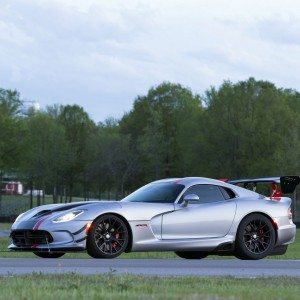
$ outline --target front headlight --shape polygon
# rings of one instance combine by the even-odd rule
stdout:
[[[82,210],[79,210],[75,211],[69,212],[56,218],[52,220],[52,222],[57,223],[63,222],[67,222],[72,220],[80,215],[85,211]]]

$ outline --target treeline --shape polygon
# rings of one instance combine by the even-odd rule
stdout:
[[[273,83],[251,79],[235,83],[226,80],[219,88],[212,87],[202,96],[196,94],[179,84],[164,83],[150,89],[146,95],[136,97],[133,108],[120,119],[109,119],[96,125],[79,105],[53,106],[41,112],[30,111],[26,116],[20,113],[22,102],[17,91],[0,89],[0,175],[15,172],[28,189],[41,189],[53,195],[53,202],[72,201],[72,196],[79,196],[87,198],[120,198],[147,182],[166,177],[201,176],[216,178],[233,178],[287,174],[300,174],[300,146],[300,94],[294,90],[277,88]]]

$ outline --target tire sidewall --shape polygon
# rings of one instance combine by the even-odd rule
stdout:
[[[114,258],[122,254],[125,250],[128,244],[129,238],[129,233],[126,225],[124,221],[119,217],[115,215],[111,214],[105,214],[94,221],[92,228],[88,234],[87,239],[87,251],[89,255],[95,258]],[[99,223],[108,218],[117,218],[124,228],[125,234],[125,239],[124,243],[122,247],[117,253],[109,254],[102,252],[98,247],[95,240],[94,235],[95,231],[98,227]]]
[[[274,247],[276,238],[276,235],[275,230],[270,220],[265,216],[261,214],[252,214],[250,215],[245,217],[241,222],[239,226],[237,231],[235,244],[236,244],[235,250],[235,254],[237,258],[241,259],[256,260],[264,258],[269,255],[272,251]],[[247,225],[252,221],[254,221],[255,220],[261,220],[263,221],[267,224],[270,231],[270,243],[268,247],[264,252],[257,254],[254,253],[248,250],[244,242],[243,235],[244,237],[244,230]]]

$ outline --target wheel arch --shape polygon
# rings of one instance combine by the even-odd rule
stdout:
[[[238,231],[238,229],[242,221],[247,217],[251,215],[258,214],[262,215],[269,219],[274,229],[275,233],[275,243],[277,242],[278,234],[278,225],[276,224],[271,216],[264,212],[258,211],[253,211],[255,212],[251,212],[243,216],[243,217],[239,222],[239,224],[238,224],[235,236],[235,239]]]
[[[125,250],[126,253],[131,252],[133,239],[133,236],[131,227],[129,223],[125,217],[117,213],[113,212],[106,212],[100,215],[99,215],[93,220],[92,225],[101,217],[107,215],[113,215],[120,218],[125,224],[127,228],[129,236],[128,239],[128,243]]]

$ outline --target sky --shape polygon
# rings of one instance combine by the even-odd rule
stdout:
[[[202,95],[211,86],[218,86],[225,80],[238,81],[253,77],[273,82],[279,87],[300,89],[300,2],[296,0],[226,0],[105,0],[0,0],[0,88],[17,89],[21,95],[21,99],[37,101],[42,108],[54,104],[77,104],[83,107],[95,122],[103,121],[109,117],[119,118],[131,109],[137,95],[145,95],[151,86],[155,86],[165,81],[181,84]]]

